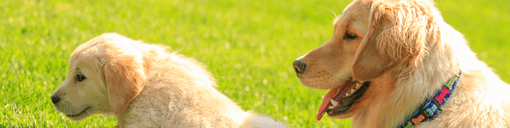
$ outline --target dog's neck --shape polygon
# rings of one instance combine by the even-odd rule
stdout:
[[[466,50],[470,51],[467,46],[462,34],[452,28],[452,27],[441,20],[436,20],[436,26],[431,27],[430,37],[427,46],[429,46],[422,58],[418,62],[418,67],[410,66],[402,66],[396,78],[397,80],[394,92],[387,97],[394,100],[389,103],[393,104],[386,107],[393,113],[399,113],[399,115],[394,116],[387,121],[393,123],[385,125],[394,127],[401,123],[403,119],[410,115],[420,106],[422,102],[437,91],[441,89],[444,83],[461,71],[468,69],[467,62],[476,62],[474,61],[467,61],[465,60],[476,59],[474,53],[470,55],[461,55],[461,53],[470,53],[464,51]]]
[[[382,100],[376,101],[372,107],[367,109],[366,114],[361,114],[353,117],[353,124],[357,127],[396,127],[408,116],[412,114],[421,104],[424,99],[433,94],[438,90],[453,76],[460,72],[474,68],[469,66],[474,64],[467,62],[480,62],[476,58],[474,53],[469,49],[463,35],[441,20],[436,20],[436,26],[431,26],[429,38],[427,46],[429,46],[424,54],[417,63],[418,67],[406,62],[390,73],[390,78],[395,80],[392,86],[393,91],[383,95]],[[389,85],[373,85],[376,86],[385,86],[390,87]],[[378,122],[374,124],[366,123],[368,122]],[[470,53],[468,54],[460,54],[462,53]]]
[[[453,77],[446,82],[442,87],[441,89],[436,91],[434,95],[431,96],[424,100],[424,102],[420,105],[418,109],[414,111],[411,115],[407,117],[405,121],[397,127],[400,128],[409,127],[418,125],[422,122],[435,119],[440,113],[441,110],[444,105],[455,89],[458,84],[461,77],[461,73],[457,74],[459,75]]]

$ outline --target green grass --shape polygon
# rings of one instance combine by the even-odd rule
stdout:
[[[340,15],[343,9],[350,1],[327,0],[318,2],[306,0],[292,1],[265,0],[259,1],[215,0],[151,0],[139,1],[135,0],[115,1],[90,0],[86,1],[58,0],[54,1],[32,0],[1,0],[0,5],[0,84],[2,90],[0,94],[0,127],[114,127],[117,122],[114,118],[97,115],[79,122],[72,122],[54,109],[50,99],[52,93],[66,77],[70,53],[80,44],[104,32],[115,32],[137,40],[169,46],[180,53],[198,60],[204,64],[217,80],[219,90],[232,99],[244,109],[272,117],[287,124],[291,127],[350,127],[350,120],[336,120],[326,117],[320,122],[315,120],[315,115],[325,91],[306,88],[300,84],[290,65],[294,59],[321,45],[330,39],[333,28],[331,23],[334,17],[333,11]],[[470,43],[471,48],[506,82],[510,82],[510,53],[506,50],[510,49],[510,4],[508,0],[491,1],[491,2],[453,0],[449,1],[438,1],[437,4],[447,22],[463,33]]]

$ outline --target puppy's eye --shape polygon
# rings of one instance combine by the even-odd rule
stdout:
[[[357,36],[348,32],[346,32],[344,36],[344,39],[356,39],[357,37]]]
[[[80,74],[77,74],[76,79],[79,83],[80,82],[86,79],[86,77]]]

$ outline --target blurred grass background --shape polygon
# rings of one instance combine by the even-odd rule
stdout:
[[[285,123],[290,127],[350,127],[350,120],[335,120],[325,116],[321,122],[314,119],[325,90],[316,90],[307,88],[301,85],[295,75],[291,65],[294,59],[323,44],[329,40],[333,31],[332,22],[336,14],[341,15],[342,9],[352,1],[334,0],[315,1],[301,0],[290,1],[274,0],[244,1],[228,0],[151,0],[139,1],[135,0],[113,1],[91,0],[84,1],[64,0],[45,1],[41,0],[1,0],[0,5],[0,84],[2,90],[0,94],[0,127],[114,127],[117,122],[114,118],[97,115],[79,122],[72,122],[54,109],[50,99],[52,93],[66,77],[70,54],[80,44],[105,32],[115,32],[137,40],[170,46],[173,50],[196,59],[204,64],[217,80],[218,85],[217,89],[239,104],[243,109],[269,116]],[[509,51],[510,45],[510,0],[496,0],[491,2],[468,0],[436,1],[445,20],[465,35],[473,51],[477,52],[480,59],[488,63],[503,80],[510,84],[510,55]]]

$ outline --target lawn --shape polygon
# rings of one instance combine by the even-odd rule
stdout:
[[[350,120],[336,120],[326,117],[319,121],[314,119],[321,101],[321,97],[326,94],[326,90],[316,90],[307,88],[300,84],[291,66],[293,60],[328,41],[333,31],[332,21],[336,15],[341,15],[342,10],[351,1],[325,0],[320,2],[305,0],[292,1],[266,0],[241,1],[235,0],[134,0],[114,1],[92,0],[83,1],[65,0],[46,1],[42,0],[1,0],[0,5],[0,84],[1,88],[0,97],[0,127],[114,127],[117,122],[115,118],[97,115],[79,122],[73,122],[54,109],[50,99],[52,93],[66,77],[68,68],[68,60],[72,51],[80,44],[105,32],[115,32],[137,40],[170,46],[173,50],[202,62],[217,80],[218,85],[217,89],[229,97],[244,109],[272,117],[293,127],[313,128],[320,127],[350,127]],[[510,0],[498,0],[489,2],[469,0],[437,1],[438,6],[447,22],[463,33],[470,43],[470,47],[506,82],[510,83],[510,35]]]

